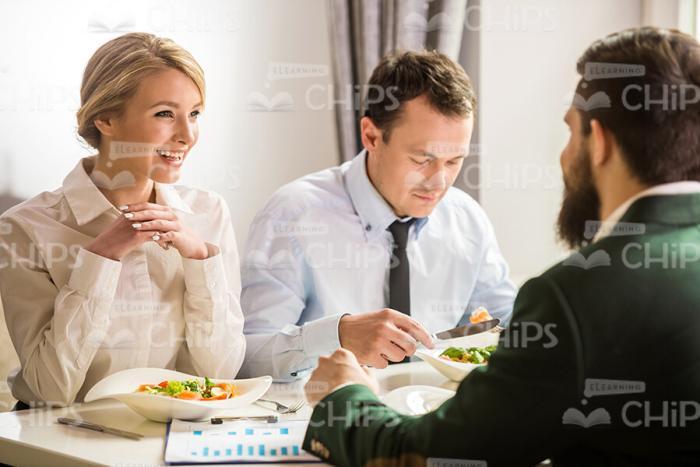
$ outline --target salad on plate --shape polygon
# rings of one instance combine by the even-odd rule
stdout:
[[[177,380],[164,380],[157,384],[142,384],[137,388],[136,392],[185,400],[204,401],[212,401],[229,399],[235,397],[235,385],[228,383],[213,383],[207,376],[202,379],[197,378],[179,381]]]

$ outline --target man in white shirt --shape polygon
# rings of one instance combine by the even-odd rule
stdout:
[[[476,100],[468,77],[460,66],[438,52],[405,52],[386,56],[374,71],[369,81],[366,114],[360,121],[363,152],[342,166],[308,175],[279,189],[255,218],[250,230],[242,267],[242,305],[244,312],[247,350],[242,376],[272,375],[279,380],[292,380],[315,366],[318,357],[341,347],[351,350],[362,363],[381,368],[412,355],[419,344],[432,347],[430,334],[465,323],[475,309],[482,306],[504,322],[509,318],[516,293],[487,215],[471,197],[452,186],[466,157],[472,133]]]

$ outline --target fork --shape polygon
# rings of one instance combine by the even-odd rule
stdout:
[[[256,403],[262,402],[263,403],[269,403],[275,405],[275,411],[281,414],[289,414],[294,413],[301,409],[306,403],[304,399],[300,399],[287,406],[275,401],[263,399],[257,399]]]

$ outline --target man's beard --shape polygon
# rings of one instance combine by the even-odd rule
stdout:
[[[599,221],[600,213],[600,200],[593,181],[590,163],[590,155],[584,146],[582,147],[571,167],[569,175],[564,174],[565,187],[562,204],[557,221],[557,230],[559,239],[566,243],[572,249],[578,249],[591,239],[596,230],[590,229],[586,232],[586,221]]]

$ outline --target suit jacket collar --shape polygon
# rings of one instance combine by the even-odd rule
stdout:
[[[641,198],[635,201],[621,218],[619,222],[642,223],[650,223],[673,226],[684,226],[700,224],[700,193],[690,193],[686,194],[649,196]]]

